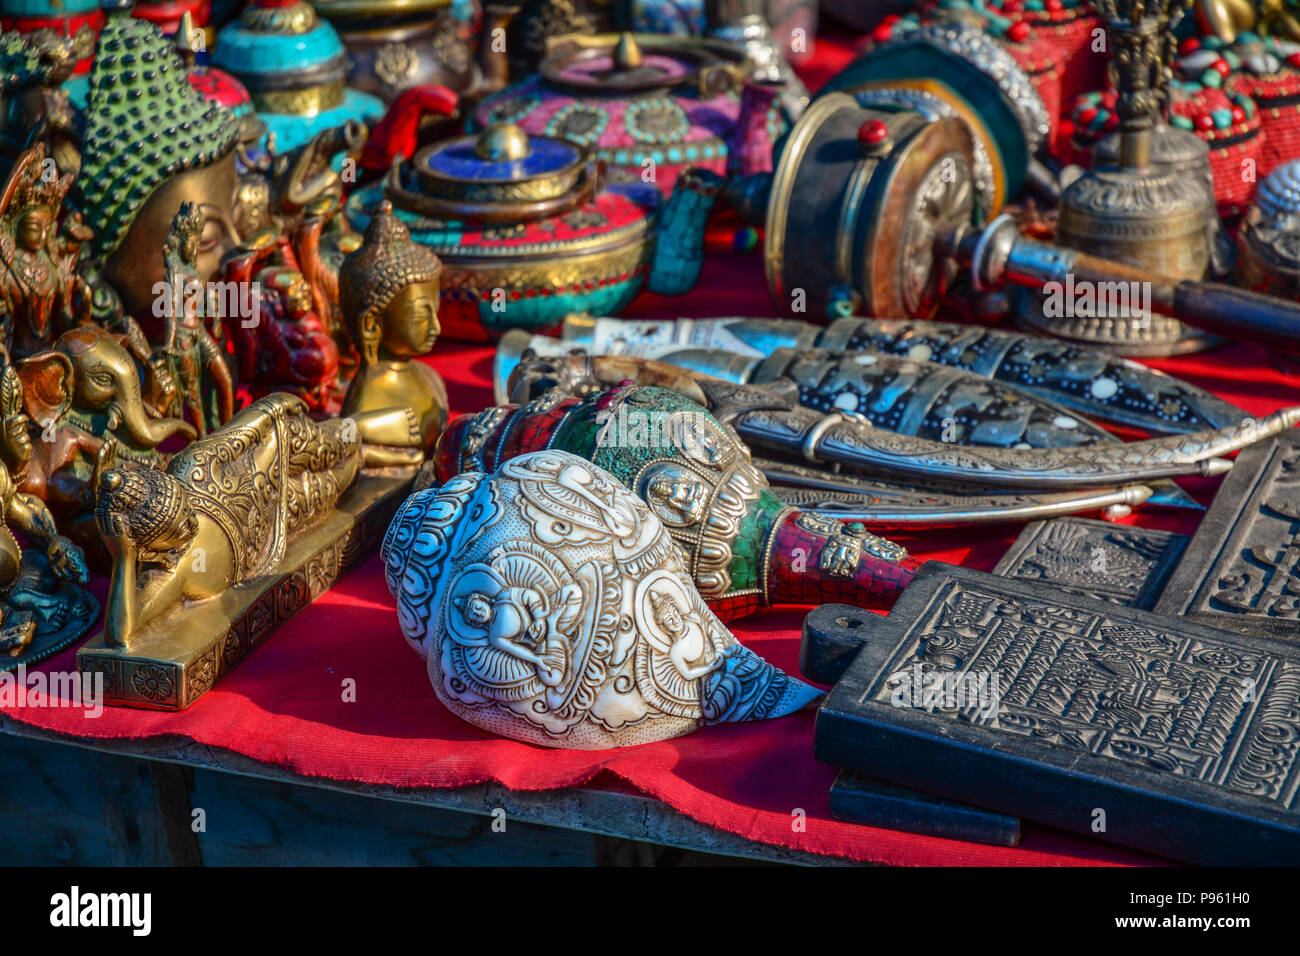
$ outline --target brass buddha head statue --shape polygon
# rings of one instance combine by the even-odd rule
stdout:
[[[405,360],[431,352],[440,330],[438,318],[440,259],[425,247],[413,241],[406,226],[393,214],[392,204],[384,200],[377,205],[360,247],[345,258],[339,274],[341,308],[348,330],[360,349],[363,364],[373,365],[382,359]]]
[[[96,517],[101,528],[107,528],[116,523],[123,527],[137,547],[142,560],[158,560],[167,555],[181,553],[191,545],[197,533],[197,520],[185,486],[170,474],[153,468],[126,466],[110,469],[101,478],[96,497]]]
[[[154,285],[166,279],[160,253],[178,209],[185,202],[192,202],[203,212],[204,224],[195,265],[202,282],[215,276],[222,256],[238,242],[233,208],[238,184],[234,148],[239,135],[239,123],[217,104],[208,101],[191,85],[186,65],[156,25],[132,17],[130,0],[112,8],[99,39],[87,102],[82,168],[79,180],[82,210],[95,233],[91,251],[128,312],[138,317],[150,315]]]

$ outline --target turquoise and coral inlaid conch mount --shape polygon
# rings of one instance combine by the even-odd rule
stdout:
[[[493,339],[508,329],[555,330],[569,313],[618,314],[644,286],[663,295],[689,292],[699,276],[706,219],[721,189],[723,178],[709,170],[689,169],[679,176],[672,194],[665,200],[653,185],[639,182],[603,185],[599,169],[587,150],[562,139],[528,135],[517,126],[502,124],[475,136],[452,140],[422,149],[409,164],[396,165],[384,182],[355,190],[346,204],[349,221],[362,228],[377,200],[388,198],[416,241],[430,247],[443,262],[440,320],[444,338],[474,341]]]

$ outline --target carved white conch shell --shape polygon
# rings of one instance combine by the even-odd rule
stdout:
[[[739,644],[704,603],[690,580],[679,552],[657,517],[635,496],[601,468],[566,452],[542,451],[510,460],[493,476],[470,472],[408,498],[392,521],[381,551],[404,637],[424,659],[437,697],[464,720],[497,734],[545,746],[596,749],[637,744],[679,736],[704,725],[787,715],[821,696],[819,691],[785,675]]]

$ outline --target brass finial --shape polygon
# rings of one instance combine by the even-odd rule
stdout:
[[[1121,165],[1130,168],[1140,168],[1149,165],[1151,129],[1159,117],[1164,98],[1166,62],[1173,53],[1169,39],[1173,21],[1181,16],[1189,0],[1097,0],[1095,7],[1106,21],[1115,67],[1115,82],[1118,92],[1116,107],[1121,135]]]
[[[624,71],[638,69],[643,65],[644,61],[642,52],[633,34],[629,32],[622,33],[614,51],[614,63],[617,69]]]
[[[191,12],[187,10],[182,16],[175,34],[175,46],[177,51],[189,67],[193,68],[196,62],[196,54],[199,48],[193,43],[195,30]]]
[[[517,125],[507,123],[490,126],[479,136],[475,146],[475,153],[481,159],[492,162],[503,162],[523,159],[529,155],[531,149],[528,135]]]

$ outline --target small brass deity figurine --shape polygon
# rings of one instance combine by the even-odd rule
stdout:
[[[168,359],[181,404],[201,437],[231,418],[234,407],[234,380],[222,349],[214,335],[222,336],[222,319],[237,321],[243,316],[220,314],[227,309],[238,310],[239,296],[227,297],[224,303],[207,294],[206,286],[199,276],[197,263],[205,220],[202,208],[187,200],[181,204],[163,246],[164,273],[167,278],[163,299],[166,324],[162,350]]]
[[[87,551],[94,565],[105,565],[107,559],[93,521],[95,473],[106,443],[112,444],[116,459],[149,468],[162,467],[166,459],[157,446],[175,437],[194,439],[196,430],[181,419],[165,417],[145,399],[134,351],[143,348],[93,325],[68,330],[50,348],[18,363],[17,371],[22,383],[22,400],[26,417],[43,435],[21,473],[20,488],[46,503],[63,531]]]
[[[302,398],[313,412],[337,413],[342,395],[339,385],[339,351],[337,343],[325,330],[323,322],[313,308],[312,292],[305,277],[298,271],[282,266],[271,266],[256,273],[260,314],[250,329],[242,321],[230,323],[228,327],[239,361],[240,380],[256,395],[285,390]]]
[[[361,363],[343,403],[344,416],[400,406],[412,408],[419,420],[419,445],[411,450],[413,460],[431,451],[447,419],[448,402],[444,382],[432,368],[416,359],[430,352],[440,331],[438,316],[440,262],[437,256],[412,240],[406,227],[393,214],[391,203],[385,200],[378,203],[361,247],[346,258],[340,271],[340,300],[345,323],[361,354]],[[362,434],[365,439],[388,444],[377,436]]]
[[[19,358],[44,349],[76,320],[78,312],[89,306],[89,289],[75,272],[82,233],[61,231],[59,220],[63,199],[74,180],[71,174],[60,175],[53,159],[48,157],[42,142],[19,156],[0,195],[0,333],[5,349]]]
[[[139,630],[166,611],[217,596],[251,579],[275,571],[292,542],[329,514],[369,460],[365,444],[356,439],[361,425],[341,419],[313,422],[303,401],[281,392],[256,400],[218,430],[192,443],[172,458],[166,470],[122,467],[105,469],[98,488],[96,517],[114,563],[106,623],[108,644],[128,647]]]
[[[126,313],[140,319],[152,341],[161,340],[161,324],[153,314],[156,284],[167,279],[159,254],[182,202],[194,202],[204,213],[204,225],[195,263],[198,280],[211,281],[224,253],[238,241],[234,203],[238,185],[235,152],[240,127],[218,103],[207,101],[190,83],[186,66],[156,25],[133,17],[129,0],[111,8],[97,46],[87,105],[82,168],[77,181],[86,222],[95,232],[91,248],[96,268],[116,292]]]
[[[736,641],[698,594],[679,550],[658,515],[609,473],[580,457],[561,451],[541,451],[508,461],[493,475],[468,473],[410,496],[390,525],[381,551],[404,637],[424,660],[436,695],[455,715],[487,731],[543,746],[594,750],[679,737],[703,726],[784,716],[819,698],[820,692],[778,670]]]
[[[339,411],[351,376],[344,378],[341,363],[339,337],[325,317],[338,312],[337,264],[331,269],[320,252],[317,225],[324,221],[316,212],[331,200],[323,196],[299,230],[298,236],[311,235],[303,244],[304,256],[295,251],[290,239],[266,229],[248,238],[226,257],[222,266],[223,281],[238,289],[257,289],[251,318],[224,324],[236,357],[238,380],[256,396],[274,391],[287,391],[305,400],[312,411],[332,415]]]
[[[0,375],[0,609],[0,655],[28,660],[47,655],[83,635],[99,611],[96,602],[76,586],[89,580],[83,551],[57,531],[52,515],[40,498],[19,490],[33,453],[28,420],[22,409],[22,384],[6,355]],[[9,527],[19,530],[33,547],[24,552]],[[43,639],[38,647],[32,644],[39,637]]]

